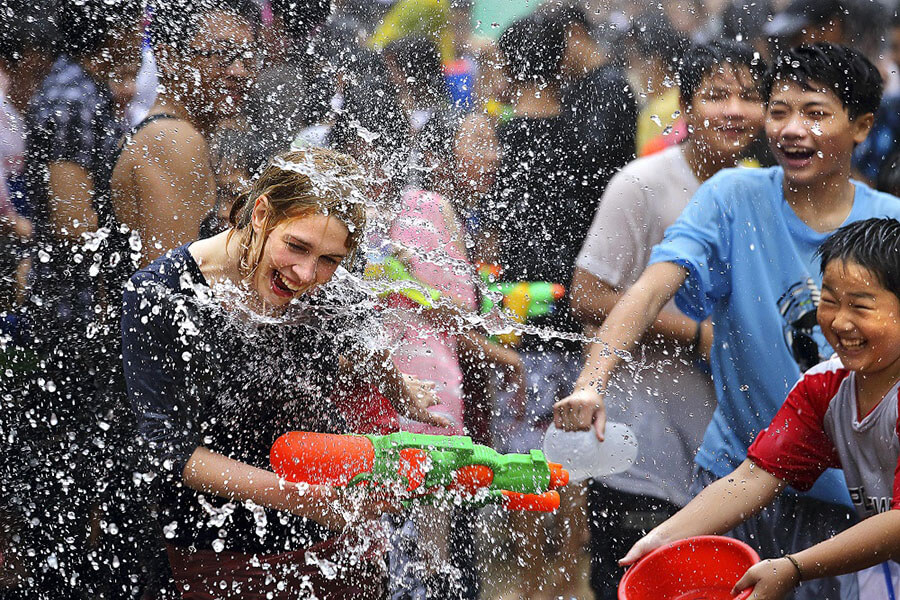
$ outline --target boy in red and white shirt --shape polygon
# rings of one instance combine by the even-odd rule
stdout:
[[[900,222],[894,219],[868,219],[841,228],[819,248],[823,274],[822,296],[816,313],[820,327],[838,356],[807,371],[793,389],[767,429],[762,431],[748,451],[748,458],[730,475],[713,483],[678,513],[637,542],[620,564],[631,564],[651,550],[675,540],[702,534],[723,534],[765,507],[788,485],[806,491],[828,467],[842,468],[850,494],[862,521],[834,537],[792,555],[767,560],[750,568],[735,586],[735,593],[753,586],[752,600],[781,599],[804,580],[859,571],[859,598],[894,600],[900,589],[900,511],[900,432],[898,418],[900,382]]]

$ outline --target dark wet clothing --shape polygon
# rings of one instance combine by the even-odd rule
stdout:
[[[635,141],[638,113],[636,100],[622,69],[613,65],[604,65],[569,83],[561,91],[561,100],[563,115],[572,126],[575,138],[582,146],[571,153],[569,160],[577,163],[582,186],[588,188],[599,199],[611,177],[635,157]]]
[[[261,324],[222,308],[218,299],[209,298],[210,289],[186,245],[168,253],[134,276],[125,292],[122,326],[124,364],[130,402],[137,415],[140,433],[146,444],[147,470],[156,474],[159,487],[159,521],[168,543],[181,548],[220,549],[241,553],[273,553],[297,550],[333,535],[315,522],[282,512],[258,508],[255,512],[239,504],[188,489],[182,482],[182,472],[192,453],[200,446],[259,468],[269,469],[268,454],[274,439],[288,431],[344,432],[344,420],[328,398],[337,379],[339,332],[344,319],[325,317],[310,308],[289,307],[289,323]]]
[[[167,552],[182,600],[294,600],[314,597],[323,600],[373,600],[384,596],[383,572],[374,562],[366,561],[350,564],[340,558],[341,548],[340,539],[332,538],[305,550],[263,556],[206,550],[194,552],[170,545]],[[307,557],[310,553],[327,566],[323,569],[317,564],[308,562]]]
[[[31,100],[26,116],[26,193],[35,226],[31,291],[16,317],[34,334],[31,348],[40,358],[33,371],[0,381],[9,406],[2,406],[0,461],[2,465],[0,501],[14,514],[18,536],[10,550],[33,576],[21,584],[28,598],[98,597],[100,588],[111,581],[123,598],[131,595],[130,580],[118,570],[134,552],[134,541],[107,554],[101,548],[110,540],[119,544],[131,535],[124,532],[134,516],[119,510],[118,489],[132,484],[126,459],[129,440],[122,437],[118,419],[122,404],[109,387],[118,371],[118,337],[109,334],[118,330],[117,310],[108,312],[113,275],[127,270],[130,259],[122,244],[109,201],[110,179],[117,143],[126,126],[118,120],[113,95],[103,82],[93,79],[74,59],[60,55]],[[92,206],[98,217],[99,231],[71,242],[57,237],[51,222],[49,167],[55,163],[69,163],[83,168],[92,182]],[[104,517],[100,533],[91,532],[91,519],[102,508]]]
[[[127,127],[117,116],[115,102],[108,87],[90,76],[75,60],[63,55],[58,59],[30,102],[27,115],[26,166],[27,198],[33,204],[36,245],[32,276],[34,291],[31,300],[42,324],[39,333],[42,348],[48,352],[65,345],[68,360],[83,359],[86,367],[94,357],[79,339],[102,322],[102,313],[94,309],[103,299],[100,289],[107,272],[127,267],[129,259],[113,241],[121,235],[110,204],[110,181],[119,142]],[[54,236],[50,210],[49,166],[54,163],[72,163],[83,168],[89,176],[93,185],[92,206],[98,217],[98,232],[89,239],[67,241]]]
[[[575,262],[600,198],[582,184],[579,166],[571,157],[579,151],[572,123],[562,116],[545,118],[515,117],[497,129],[502,158],[493,194],[484,210],[489,229],[497,235],[502,281],[542,281],[563,284],[568,290],[574,271]],[[581,333],[581,326],[570,310],[568,293],[557,305],[553,314],[529,320],[530,324],[570,333]],[[538,348],[547,344],[535,336],[525,335],[520,349]],[[549,344],[577,350],[581,343],[555,340]]]

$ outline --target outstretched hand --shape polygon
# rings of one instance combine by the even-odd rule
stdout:
[[[603,396],[590,387],[580,387],[567,397],[554,404],[554,423],[557,428],[567,431],[585,431],[590,429],[592,424],[598,441],[603,441],[605,436],[606,412]]]
[[[440,403],[435,391],[435,386],[433,382],[427,382],[408,375],[403,375],[402,405],[398,407],[403,415],[419,422],[440,427],[450,427],[451,423],[446,417],[432,413],[427,409]]]
[[[386,513],[395,513],[401,510],[401,499],[388,488],[376,488],[360,490],[337,487],[316,486],[315,492],[308,487],[299,493],[308,497],[301,515],[312,519],[333,531],[342,531],[364,521],[376,520]]]
[[[664,545],[670,541],[663,539],[653,530],[635,543],[623,558],[618,561],[619,566],[625,567],[633,564],[641,558],[652,551]]]
[[[781,600],[800,583],[799,573],[792,563],[786,558],[764,560],[751,567],[734,586],[732,594],[736,595],[749,588],[753,590],[746,600]]]

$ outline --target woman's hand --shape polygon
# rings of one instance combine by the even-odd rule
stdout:
[[[708,363],[710,359],[711,350],[714,339],[713,327],[710,318],[702,322],[698,325],[699,329],[699,344],[697,350],[700,357]]]
[[[735,585],[731,593],[735,595],[750,587],[753,591],[747,600],[781,600],[800,583],[800,577],[797,569],[788,558],[765,560],[751,567]]]
[[[322,486],[304,486],[300,485],[297,492],[304,500],[301,509],[292,512],[311,519],[333,531],[341,531],[363,521],[377,519],[385,513],[395,513],[401,510],[400,500],[386,488],[370,488],[361,489]]]
[[[448,427],[452,424],[447,418],[433,413],[426,409],[441,403],[435,392],[435,386],[433,382],[427,382],[408,375],[402,375],[403,382],[401,403],[398,407],[398,411],[405,416],[420,422],[441,427]]]
[[[526,417],[526,394],[527,382],[525,374],[525,367],[521,355],[511,348],[505,345],[493,342],[479,333],[469,332],[467,339],[483,352],[484,362],[489,368],[501,367],[501,376],[508,388],[514,391],[512,410],[516,419],[520,421]]]
[[[515,351],[505,347],[500,347],[504,358],[501,358],[501,363],[505,368],[503,374],[506,384],[514,391],[513,402],[513,408],[514,416],[518,422],[526,419],[527,387],[527,383],[524,364],[520,355]]]

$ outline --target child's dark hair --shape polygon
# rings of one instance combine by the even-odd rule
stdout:
[[[332,2],[328,0],[306,0],[302,2],[295,0],[270,0],[272,12],[282,20],[286,33],[294,39],[301,39],[307,36],[327,20],[332,10]]]
[[[828,89],[835,93],[848,113],[851,120],[868,113],[874,113],[880,104],[883,90],[883,80],[877,68],[862,54],[856,50],[841,45],[826,43],[818,43],[811,45],[803,45],[783,51],[774,59],[766,76],[763,90],[764,98],[768,102],[776,81],[796,83],[806,90]]]
[[[215,12],[221,12],[238,16],[246,20],[257,32],[261,24],[261,16],[259,6],[252,0],[154,0],[152,5],[153,11],[150,26],[151,40],[154,46],[161,44],[168,44],[182,51],[187,49],[200,28],[200,16]]]
[[[534,13],[513,23],[501,36],[498,43],[499,49],[505,61],[510,77],[515,81],[521,82],[554,84],[559,76],[566,45],[564,29],[559,21],[541,13]]]
[[[0,13],[0,58],[11,65],[15,65],[24,58],[27,52],[34,51],[45,53],[50,49],[55,48],[59,37],[58,27],[59,15],[54,13],[51,0],[42,0],[35,2],[28,0],[17,0],[13,2],[5,2]]]
[[[693,45],[686,53],[678,68],[678,77],[681,98],[685,104],[690,104],[696,92],[700,87],[704,78],[713,72],[728,65],[735,69],[743,67],[747,68],[757,87],[761,87],[766,71],[766,66],[764,62],[753,50],[748,44],[735,41],[719,40]]]
[[[821,260],[820,266],[823,273],[828,264],[835,260],[855,263],[872,273],[883,287],[900,299],[900,221],[892,218],[873,218],[859,221],[840,228],[821,245],[817,252]]]

